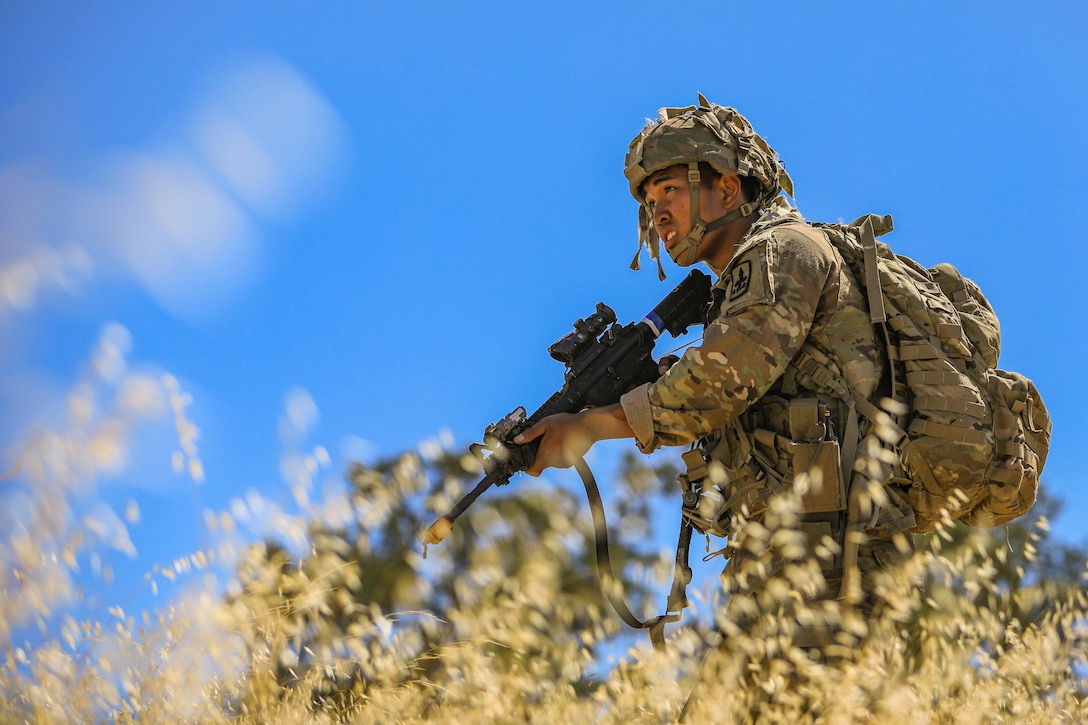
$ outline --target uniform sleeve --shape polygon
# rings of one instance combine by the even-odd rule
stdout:
[[[720,312],[706,327],[701,345],[688,349],[682,358],[657,382],[637,388],[620,399],[641,451],[649,452],[661,446],[689,444],[731,422],[769,390],[795,356],[824,310],[833,309],[837,292],[837,263],[829,247],[801,232],[779,232],[740,250],[715,285],[716,300],[721,300]]]

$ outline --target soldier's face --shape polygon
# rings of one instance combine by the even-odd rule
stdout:
[[[690,186],[687,165],[679,164],[658,171],[647,178],[642,187],[645,200],[650,210],[655,228],[667,251],[690,234],[692,227]],[[726,212],[721,195],[716,193],[712,181],[704,179],[700,185],[700,215],[703,220],[714,220]],[[702,239],[696,261],[703,261],[702,252],[713,233]]]

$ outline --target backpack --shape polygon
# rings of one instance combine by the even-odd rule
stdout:
[[[867,215],[848,225],[816,223],[855,274],[867,296],[873,324],[887,344],[891,380],[880,409],[869,401],[853,395],[856,412],[873,426],[881,426],[882,437],[898,455],[899,465],[892,475],[906,486],[906,497],[916,516],[915,533],[927,533],[950,518],[980,529],[1003,524],[1025,513],[1035,502],[1041,472],[1048,454],[1051,422],[1046,408],[1033,382],[1020,374],[997,369],[1000,344],[999,321],[980,288],[947,263],[927,269],[910,258],[896,254],[875,238],[893,229],[891,216]]]

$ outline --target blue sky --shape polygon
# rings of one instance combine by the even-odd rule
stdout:
[[[124,353],[124,371],[156,380],[169,371],[192,400],[184,412],[201,434],[181,457],[204,467],[200,486],[173,470],[178,441],[170,414],[133,430],[125,457],[106,461],[75,507],[139,505],[140,521],[128,527],[137,558],[119,563],[131,577],[202,546],[204,510],[222,511],[251,488],[276,501],[290,499],[284,476],[317,459],[320,480],[336,480],[350,457],[391,454],[445,434],[462,446],[519,403],[533,409],[559,384],[562,368],[544,350],[603,299],[626,321],[638,319],[680,279],[626,269],[636,247],[636,210],[621,173],[629,139],[659,107],[694,104],[697,92],[742,111],[780,153],[795,182],[797,206],[810,220],[848,220],[870,211],[895,215],[894,249],[929,265],[948,260],[982,285],[1003,322],[1002,366],[1033,377],[1054,416],[1053,449],[1043,482],[1068,503],[1057,530],[1079,540],[1088,510],[1076,440],[1086,393],[1074,376],[1085,356],[1083,280],[1086,254],[1075,224],[1088,216],[1084,181],[1088,11],[1082,3],[780,3],[776,7],[717,3],[342,3],[7,3],[0,12],[0,386],[0,452],[11,471],[30,432],[64,424],[72,391],[94,374],[95,349]]]

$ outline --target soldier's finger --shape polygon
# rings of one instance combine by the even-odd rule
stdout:
[[[675,363],[679,361],[679,357],[672,354],[668,354],[659,359],[658,366],[659,375],[664,375]]]
[[[520,445],[536,439],[544,435],[547,431],[547,426],[544,420],[519,434],[514,438],[514,442]]]

